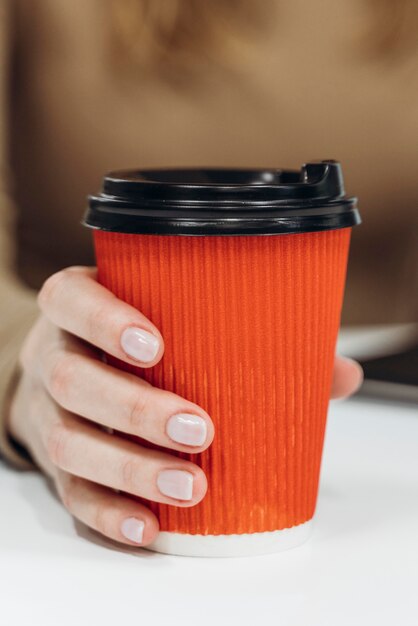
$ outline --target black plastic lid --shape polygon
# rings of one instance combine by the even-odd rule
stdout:
[[[357,199],[345,196],[341,167],[337,161],[327,160],[304,164],[300,170],[207,168],[161,169],[148,169],[111,172],[104,177],[101,193],[89,196],[89,205],[83,223],[92,228],[116,232],[173,235],[254,235],[307,232],[344,228],[359,224],[361,220],[357,207]]]

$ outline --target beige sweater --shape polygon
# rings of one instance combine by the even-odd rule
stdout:
[[[346,324],[403,322],[417,322],[417,160],[418,62],[416,49],[391,64],[363,58],[357,48],[366,19],[366,3],[296,0],[281,5],[280,17],[261,38],[239,69],[228,69],[196,57],[199,80],[174,84],[136,69],[130,78],[120,76],[109,61],[107,3],[97,0],[0,0],[0,399],[3,409],[0,415],[0,448],[3,455],[23,467],[25,463],[7,439],[5,397],[24,335],[36,316],[35,292],[50,273],[69,264],[93,263],[89,232],[79,225],[87,193],[97,190],[102,173],[110,169],[139,166],[214,165],[297,167],[310,159],[335,158],[342,162],[349,194],[359,195],[364,224],[354,232],[343,320]]]

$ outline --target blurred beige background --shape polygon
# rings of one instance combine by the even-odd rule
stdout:
[[[101,176],[108,170],[129,167],[196,165],[296,167],[309,160],[333,158],[342,162],[348,194],[358,196],[364,224],[354,230],[343,318],[345,326],[416,324],[418,272],[417,210],[418,53],[415,45],[418,22],[416,2],[325,1],[212,2],[171,2],[75,0],[1,1],[1,202],[3,249],[3,321],[14,319],[13,293],[28,288],[38,289],[49,274],[70,264],[93,264],[90,233],[79,226],[87,194],[99,188]]]

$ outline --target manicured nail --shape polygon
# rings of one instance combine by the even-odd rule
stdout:
[[[144,522],[135,518],[127,518],[122,522],[121,527],[121,531],[124,537],[131,541],[136,543],[141,544],[143,539]]]
[[[159,341],[157,337],[151,333],[143,329],[134,327],[129,327],[123,331],[121,338],[121,345],[126,354],[136,360],[144,362],[149,362],[153,360],[158,352],[159,348]]]
[[[186,413],[180,413],[170,417],[167,423],[167,435],[174,441],[183,444],[193,446],[201,446],[205,442],[207,435],[207,428],[206,421],[199,416]]]
[[[157,477],[157,485],[162,494],[175,499],[184,500],[191,500],[193,489],[193,476],[189,471],[175,470],[162,470]]]

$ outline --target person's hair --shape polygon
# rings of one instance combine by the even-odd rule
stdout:
[[[275,20],[280,18],[280,3],[276,0],[107,0],[112,34],[113,54],[125,63],[128,58],[135,65],[154,69],[166,65],[173,67],[186,66],[198,58],[227,62],[234,56],[242,58],[246,47]],[[416,0],[363,0],[370,13],[370,22],[359,45],[364,54],[380,59],[392,59],[409,50],[418,39],[418,4]]]

